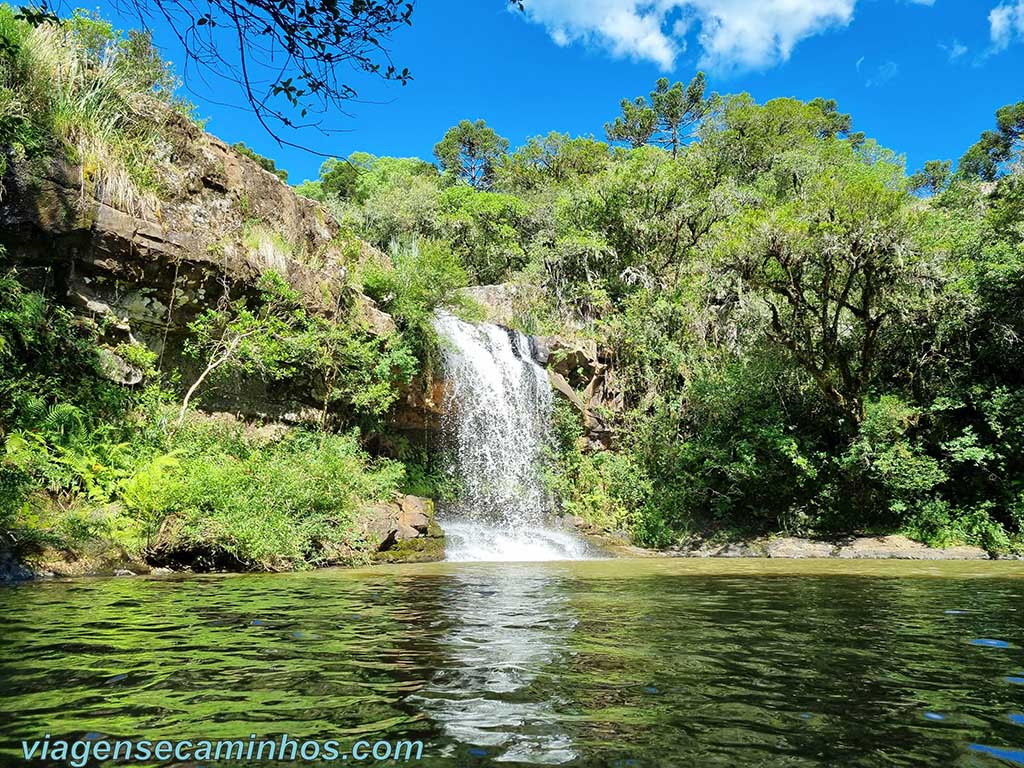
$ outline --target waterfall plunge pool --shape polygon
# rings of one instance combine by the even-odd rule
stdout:
[[[1024,568],[1015,563],[981,562],[702,560],[667,559],[486,564],[452,563],[287,574],[84,580],[0,589],[0,765],[17,765],[21,739],[92,734],[133,739],[246,738],[251,734],[325,740],[422,739],[424,766],[646,766],[718,768],[880,768],[892,766],[1018,767],[1024,759]]]

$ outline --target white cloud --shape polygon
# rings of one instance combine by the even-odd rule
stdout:
[[[557,45],[581,43],[602,47],[616,56],[650,61],[669,71],[686,46],[686,35],[694,33],[701,50],[699,65],[712,70],[761,69],[786,60],[800,41],[831,28],[846,26],[850,23],[857,0],[526,0],[527,17],[544,26]]]
[[[895,62],[890,60],[885,62],[877,68],[872,76],[865,83],[866,87],[876,87],[884,85],[899,75],[899,65]]]
[[[988,17],[993,48],[998,52],[1008,47],[1015,38],[1024,38],[1024,0],[1018,0],[1014,2],[1000,4],[990,12]]]
[[[969,48],[956,39],[955,39],[949,44],[939,43],[939,48],[944,51],[945,51],[950,61],[956,61],[968,53]]]

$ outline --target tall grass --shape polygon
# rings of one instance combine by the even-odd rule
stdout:
[[[7,5],[0,6],[0,141],[15,153],[34,158],[62,152],[68,160],[81,165],[83,192],[88,188],[100,199],[138,213],[155,207],[157,186],[156,157],[162,129],[169,113],[159,105],[173,100],[172,90],[158,88],[156,79],[166,79],[167,72],[155,70],[156,54],[145,37],[144,46],[133,44],[103,22],[78,12],[68,20],[29,24]]]

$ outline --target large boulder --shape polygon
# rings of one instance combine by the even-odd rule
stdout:
[[[366,507],[360,517],[360,527],[372,550],[372,558],[379,562],[428,562],[444,559],[444,534],[436,521],[433,500],[406,494],[386,502],[379,502]]]

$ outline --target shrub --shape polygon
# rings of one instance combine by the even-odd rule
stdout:
[[[336,435],[296,431],[275,444],[252,440],[216,428],[196,426],[179,438],[182,449],[179,469],[149,491],[145,505],[156,518],[173,517],[179,524],[173,546],[225,554],[249,567],[273,571],[321,564],[359,546],[355,521],[361,503],[387,497],[398,488],[403,473],[400,464],[384,461],[372,462],[359,446],[356,434]]]

